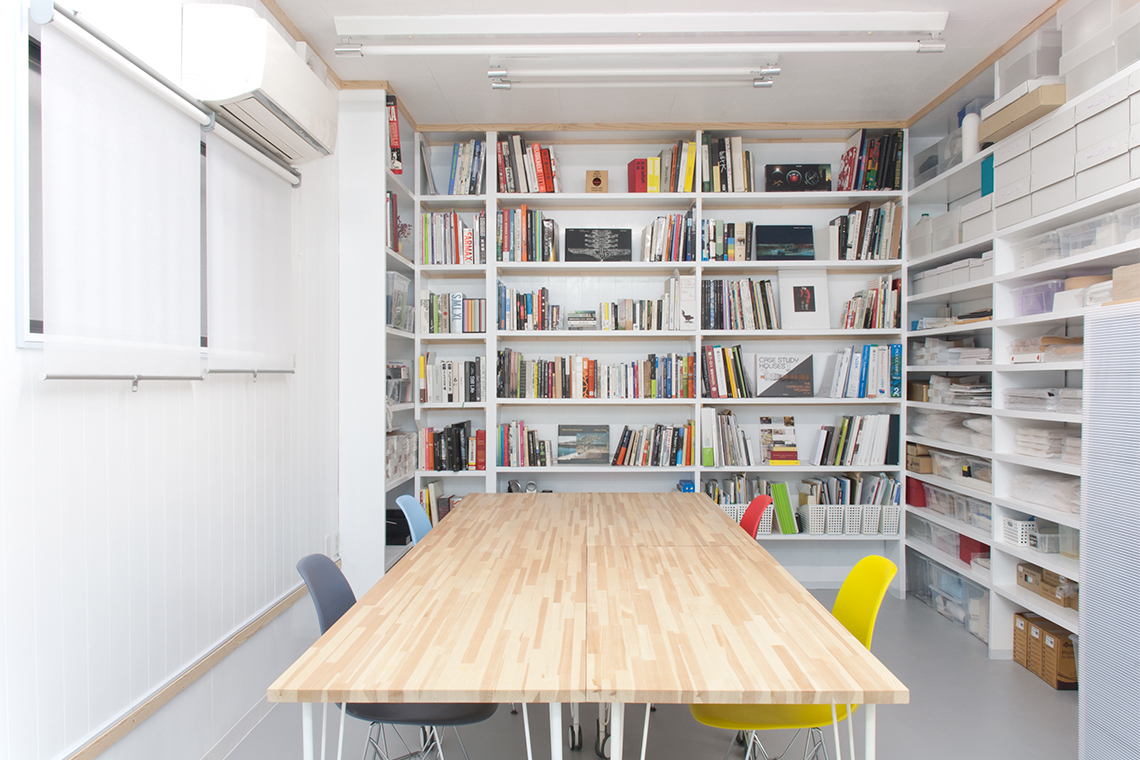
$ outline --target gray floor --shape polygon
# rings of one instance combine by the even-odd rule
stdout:
[[[1077,756],[1077,692],[1057,692],[1023,668],[1010,661],[989,661],[982,643],[917,600],[900,601],[888,595],[878,620],[873,651],[911,690],[911,704],[878,708],[879,759],[883,760],[989,760],[1074,760]],[[728,746],[730,733],[696,724],[685,706],[660,705],[651,718],[647,756],[652,760],[721,760]],[[232,760],[301,759],[300,706],[279,704],[228,758]],[[521,714],[513,716],[505,705],[490,721],[462,729],[463,742],[472,760],[526,760]],[[535,758],[549,757],[549,723],[545,706],[536,706],[530,715]],[[639,758],[643,707],[628,708],[625,758]],[[593,760],[595,705],[583,706],[585,746],[581,752],[565,753],[568,759]],[[351,719],[345,731],[345,758],[361,757],[366,726]],[[443,744],[449,760],[463,758],[449,729]],[[771,753],[782,750],[787,739],[777,735],[765,743]],[[861,715],[855,714],[857,747],[862,748]],[[815,592],[829,606],[835,592]],[[732,758],[743,758],[743,750],[735,749]],[[798,747],[788,757],[800,758]],[[842,741],[846,747],[846,729],[842,727]]]

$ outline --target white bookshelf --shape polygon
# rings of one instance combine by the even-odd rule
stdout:
[[[993,349],[993,363],[982,366],[907,366],[908,378],[921,379],[932,373],[955,376],[979,374],[990,379],[993,389],[993,408],[959,407],[908,400],[904,406],[911,412],[946,412],[989,417],[993,422],[993,452],[908,434],[905,439],[947,452],[987,459],[992,469],[992,494],[937,475],[908,474],[912,478],[958,495],[989,502],[992,510],[992,534],[925,509],[907,508],[905,512],[991,545],[992,572],[987,579],[966,570],[961,561],[913,541],[905,543],[925,558],[956,571],[991,590],[989,654],[1004,660],[1012,655],[1012,615],[1020,609],[1034,612],[1078,633],[1078,614],[1016,585],[1016,566],[1027,561],[1076,581],[1080,576],[1080,560],[1005,542],[1002,537],[1001,518],[1029,516],[1070,528],[1080,528],[1081,514],[1028,501],[1014,487],[1014,476],[1054,473],[1080,478],[1082,467],[1055,459],[1040,459],[1014,453],[1017,431],[1024,427],[1072,428],[1080,434],[1081,414],[1004,409],[1002,390],[1015,388],[1081,387],[1084,362],[1079,360],[1010,365],[1005,346],[1011,341],[1050,332],[1070,336],[1082,336],[1085,309],[1057,310],[1040,314],[1020,315],[1015,312],[1011,290],[1051,279],[1110,272],[1115,267],[1140,261],[1140,240],[1126,241],[1026,267],[1017,267],[1013,246],[1041,234],[1132,205],[1140,198],[1140,180],[1134,176],[1123,184],[1018,223],[915,259],[904,252],[908,282],[914,273],[993,251],[993,274],[984,278],[907,296],[908,323],[918,317],[954,315],[991,307],[994,316],[990,320],[929,330],[907,330],[908,348],[928,337],[972,337],[977,345]],[[913,225],[924,212],[933,217],[980,198],[983,162],[1001,155],[1001,142],[908,193],[909,222]],[[1109,82],[1140,84],[1140,65],[1133,64]],[[1078,107],[1099,95],[1094,87],[1071,102]],[[937,130],[940,125],[918,124],[911,133]],[[912,150],[925,148],[917,139],[911,145]]]

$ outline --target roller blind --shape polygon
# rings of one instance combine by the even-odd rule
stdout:
[[[291,247],[293,189],[290,184],[213,132],[206,140],[206,213],[208,364],[209,370],[287,370],[293,368],[292,321],[293,254]]]
[[[200,376],[201,194],[200,124],[58,29],[61,20],[42,29],[43,258],[44,262],[44,362],[47,375],[183,377]]]

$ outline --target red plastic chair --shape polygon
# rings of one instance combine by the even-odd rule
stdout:
[[[740,526],[755,540],[761,519],[766,509],[772,505],[772,497],[767,495],[759,495],[750,503],[740,521]]]

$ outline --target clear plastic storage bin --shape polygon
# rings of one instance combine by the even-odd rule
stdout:
[[[972,480],[979,482],[974,487],[982,487],[982,483],[987,490],[992,482],[992,465],[991,460],[974,457],[966,457],[965,466],[963,472],[964,476]]]
[[[985,643],[989,642],[989,590],[965,578],[963,584],[963,604],[966,614],[965,624],[970,633]]]
[[[1140,239],[1140,204],[1136,204],[1117,211],[1119,242],[1122,243],[1129,242]]]
[[[922,483],[922,487],[925,494],[926,502],[926,506],[934,511],[947,515],[954,515],[953,494],[949,492],[926,483]]]
[[[1021,84],[1029,80],[1044,76],[1057,76],[1062,49],[1062,36],[1060,30],[1050,29],[1039,29],[999,60],[997,66],[998,88],[1000,98]]]
[[[966,457],[959,455],[931,449],[930,452],[934,474],[940,477],[959,481],[962,477],[962,469],[966,462]]]
[[[908,540],[914,540],[926,544],[932,543],[932,524],[912,514],[906,519],[906,536]]]
[[[928,604],[931,604],[931,588],[932,584],[931,563],[927,558],[911,549],[907,549],[906,556],[906,581],[908,595],[913,596]],[[908,518],[908,531],[911,520]]]
[[[932,219],[932,247],[934,251],[942,250],[957,245],[960,241],[960,210],[956,208]]]
[[[1048,313],[1053,310],[1053,294],[1064,290],[1065,284],[1064,279],[1054,279],[1018,288],[1012,289],[1011,294],[1013,301],[1014,313],[1016,317],[1022,317]]]
[[[917,187],[937,176],[939,172],[939,161],[940,143],[936,144],[916,154],[913,161],[914,171],[914,186]]]
[[[959,557],[959,534],[949,529],[936,525],[931,524],[932,545],[937,549],[955,557]]]
[[[966,501],[969,514],[969,522],[973,525],[987,531],[992,531],[992,507],[990,503],[967,497]]]
[[[1062,258],[1062,254],[1059,235],[1056,231],[1052,231],[1011,246],[1015,269],[1022,269],[1034,266]]]
[[[1078,529],[1062,525],[1059,528],[1059,550],[1062,555],[1075,559],[1079,559],[1079,538],[1080,534]]]
[[[1115,245],[1120,242],[1119,227],[1119,212],[1113,212],[1061,228],[1058,232],[1060,237],[1061,253],[1064,258]]]

